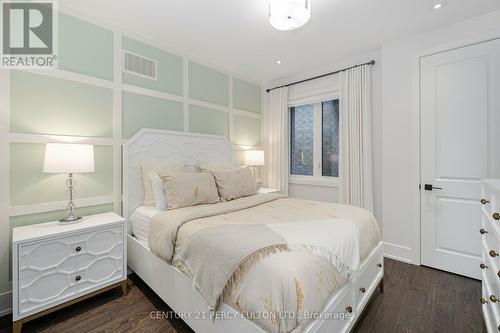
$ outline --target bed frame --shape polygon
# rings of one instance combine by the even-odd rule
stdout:
[[[144,196],[140,166],[141,161],[160,165],[165,163],[180,162],[195,166],[198,160],[213,161],[230,161],[234,166],[234,157],[233,148],[225,137],[149,129],[142,129],[123,145],[123,215],[128,220],[135,208],[143,204]],[[132,235],[130,223],[128,223],[127,249],[128,255],[128,266],[179,316],[196,332],[203,333],[239,332],[244,333],[266,332],[253,322],[239,315],[238,311],[223,303],[220,309],[229,319],[212,320],[209,316],[208,308],[198,293],[192,289],[191,279],[152,253],[147,246],[139,241]],[[329,300],[323,313],[349,313],[348,319],[336,320],[320,318],[313,321],[304,331],[308,333],[319,332],[334,332],[343,333],[350,332],[360,317],[378,287],[383,291],[383,258],[382,245],[380,242],[361,264],[359,278],[355,283],[349,282],[334,293]],[[167,316],[173,314],[159,314],[159,316]]]

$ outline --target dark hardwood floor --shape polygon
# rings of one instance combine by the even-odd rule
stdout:
[[[357,325],[355,332],[379,333],[404,332],[438,332],[443,333],[482,332],[482,323],[480,302],[481,285],[479,281],[424,267],[419,267],[387,259],[385,261],[384,293],[379,293],[374,297]],[[192,332],[181,319],[150,319],[150,311],[170,311],[169,307],[136,276],[132,275],[129,279],[129,294],[125,297],[121,297],[121,290],[117,288],[85,301],[28,323],[23,328],[23,332],[62,332],[66,333],[101,332]],[[0,318],[0,333],[11,332],[11,316]]]

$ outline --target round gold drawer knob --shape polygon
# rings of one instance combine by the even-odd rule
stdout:
[[[347,306],[346,308],[346,312],[348,313],[352,313],[353,311],[352,307],[351,306]]]
[[[80,281],[81,279],[81,275],[80,277],[79,275],[75,277],[75,281]]]
[[[484,229],[482,227],[479,232],[481,233],[479,234],[485,234],[489,232]]]
[[[496,296],[494,295],[490,295],[490,297],[489,297],[491,301],[491,302],[496,303],[498,300]]]
[[[483,198],[483,199],[480,200],[480,202],[484,205],[490,202],[490,201],[487,200]]]
[[[500,279],[500,269],[497,273],[497,275]]]
[[[381,265],[383,264],[379,263],[378,262],[377,267],[381,268],[383,266]]]
[[[481,299],[480,297],[480,301],[482,305],[483,304],[489,303],[485,300],[486,299],[482,297]]]
[[[499,256],[499,254],[493,250],[491,250],[490,252],[489,250],[489,255],[494,258],[495,257]]]
[[[489,267],[488,266],[482,263],[481,262],[480,267],[481,269],[485,269]]]
[[[493,219],[498,220],[500,220],[500,213],[496,212],[498,213],[495,213],[492,215]]]
[[[358,290],[362,293],[365,293],[366,291],[367,290],[363,287]]]
[[[80,252],[81,251],[81,247],[79,246],[78,245],[75,249],[76,252]]]

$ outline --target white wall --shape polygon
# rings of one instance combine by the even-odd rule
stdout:
[[[436,30],[420,34],[409,36],[404,39],[384,44],[382,50],[383,104],[383,139],[382,143],[383,189],[382,203],[383,237],[386,244],[385,250],[386,256],[420,265],[420,241],[418,174],[418,168],[414,169],[415,173],[412,178],[412,165],[418,166],[418,148],[412,156],[412,120],[418,123],[418,88],[418,57],[486,40],[500,37],[500,11],[496,11],[489,14],[464,21]],[[414,135],[413,140],[418,136]]]
[[[284,78],[270,84],[269,87],[272,87],[311,77],[373,60],[377,61],[372,70],[372,130],[373,140],[372,144],[373,154],[374,199],[374,212],[380,226],[382,226],[382,135],[382,66],[381,49],[378,49],[330,66],[325,68],[321,68],[291,76]],[[289,100],[335,90],[339,90],[339,75],[334,75],[323,78],[292,86],[289,89]],[[323,201],[338,202],[338,196],[339,188],[333,188],[318,186],[312,186],[300,184],[290,184],[290,196]],[[268,107],[268,97],[266,100],[266,107]]]

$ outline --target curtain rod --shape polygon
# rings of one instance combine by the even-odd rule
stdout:
[[[280,88],[287,87],[297,84],[309,81],[328,76],[340,73],[341,72],[351,69],[366,65],[373,65],[375,64],[375,60],[371,60],[370,62],[359,64],[346,68],[332,72],[331,72],[321,75],[309,78],[294,82],[280,86],[275,87],[267,89],[266,90],[267,94],[268,93],[273,90]]]

